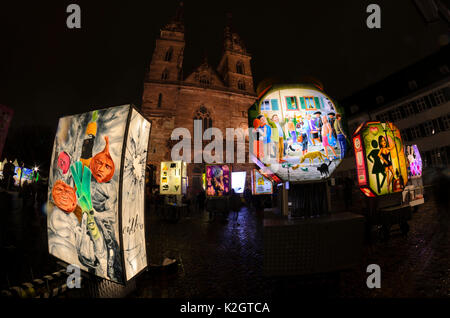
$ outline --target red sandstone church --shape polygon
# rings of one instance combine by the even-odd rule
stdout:
[[[185,44],[182,10],[180,5],[174,18],[160,30],[160,35],[157,40],[150,66],[144,85],[142,111],[152,124],[148,163],[153,165],[157,168],[156,180],[159,180],[160,161],[171,161],[171,147],[178,141],[170,141],[172,130],[178,127],[188,128],[193,137],[194,119],[202,119],[203,129],[211,127],[219,128],[225,136],[225,128],[241,128],[247,131],[248,127],[247,111],[256,99],[250,62],[251,56],[246,50],[244,45],[237,34],[232,31],[229,24],[225,27],[224,36],[223,54],[218,66],[214,69],[205,59],[200,66],[187,76],[183,76],[183,60]],[[189,192],[194,193],[202,187],[202,174],[205,170],[205,163],[188,163]],[[250,186],[250,171],[256,165],[249,163],[232,165],[232,171],[247,171],[247,186]],[[246,162],[248,162],[248,141],[246,147]],[[203,141],[204,147],[210,141]],[[237,148],[235,144],[235,157]]]

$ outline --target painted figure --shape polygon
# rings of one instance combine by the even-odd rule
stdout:
[[[278,141],[276,142],[277,150],[277,158],[279,162],[284,162],[285,160],[283,159],[285,151],[285,145],[284,145],[286,138],[286,136],[284,132],[284,124],[286,123],[281,124],[279,120],[279,118],[277,114],[272,115],[271,125],[272,129],[273,141]]]
[[[372,140],[371,144],[373,149],[371,151],[368,155],[367,158],[373,165],[371,173],[375,174],[377,182],[377,187],[378,193],[381,193],[381,188],[382,188],[386,178],[385,170],[382,162],[379,156],[380,149],[378,149],[378,144],[376,140]],[[380,174],[381,174],[383,178],[381,182],[380,181]]]
[[[313,145],[315,145],[315,141],[316,142],[320,144],[321,143],[320,138],[320,133],[322,126],[322,122],[320,118],[321,112],[319,111],[314,113],[315,117],[311,120],[311,125],[312,129],[311,132]]]
[[[323,125],[322,128],[322,144],[324,148],[326,157],[329,158],[328,151],[328,147],[331,149],[334,155],[334,158],[337,158],[336,152],[335,152],[334,148],[330,145],[329,140],[331,140],[332,136],[332,131],[330,123],[328,121],[327,116],[324,115],[322,118]]]
[[[334,130],[336,134],[340,149],[340,157],[342,160],[345,156],[346,152],[346,139],[347,137],[344,132],[342,125],[342,117],[340,114],[336,114],[336,119],[334,123]]]
[[[385,170],[385,174],[387,177],[387,182],[388,192],[392,185],[392,181],[394,177],[394,173],[391,155],[391,150],[394,146],[395,145],[389,146],[389,145],[386,138],[383,136],[379,136],[378,141],[378,145],[379,143],[380,150],[378,155],[383,164],[384,170]]]

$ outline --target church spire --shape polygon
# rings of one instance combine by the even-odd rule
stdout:
[[[235,31],[232,25],[232,15],[229,11],[226,16],[226,24],[224,30],[224,50],[228,50],[242,53],[246,53],[246,50],[244,45],[238,34]]]
[[[181,32],[185,33],[184,32],[184,14],[183,1],[179,1],[175,14],[170,20],[169,23],[164,26],[165,30]]]

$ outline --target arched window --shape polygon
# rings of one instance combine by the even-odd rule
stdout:
[[[204,106],[200,106],[198,110],[195,112],[193,120],[201,120],[202,122],[202,131],[203,133],[206,129],[211,128],[213,127],[213,123],[209,110]]]
[[[243,61],[238,61],[236,64],[236,72],[240,74],[244,74],[244,66],[242,62]]]
[[[161,80],[167,80],[169,75],[169,73],[167,69],[165,69],[162,74],[161,76]]]
[[[171,47],[166,51],[164,59],[166,61],[171,61],[173,53],[173,48]]]
[[[240,80],[238,82],[238,89],[243,90],[245,90],[245,85],[244,81]]]
[[[157,107],[160,108],[161,108],[162,102],[162,93],[160,93],[158,97],[158,102]]]

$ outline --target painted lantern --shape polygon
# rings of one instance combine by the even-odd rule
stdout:
[[[276,84],[268,87],[260,96],[257,101],[249,110],[249,121],[250,157],[261,168],[267,167],[275,175],[284,181],[299,182],[327,179],[341,162],[345,155],[347,146],[347,134],[343,111],[320,87],[309,84]]]
[[[160,194],[167,195],[177,195],[186,194],[187,190],[187,166],[186,162],[178,161],[168,161],[166,162],[161,162],[160,185]]]
[[[408,179],[406,158],[403,144],[399,129],[391,122],[384,123],[378,122],[365,122],[358,127],[353,136],[353,144],[355,155],[358,183],[361,190],[367,197],[373,197],[403,191]]]
[[[150,130],[151,124],[130,105],[119,106],[61,118],[59,122],[53,149],[49,180],[47,210],[48,239],[49,253],[67,263],[77,265],[82,269],[103,278],[123,284],[147,267],[144,220],[144,205],[145,171]]]

